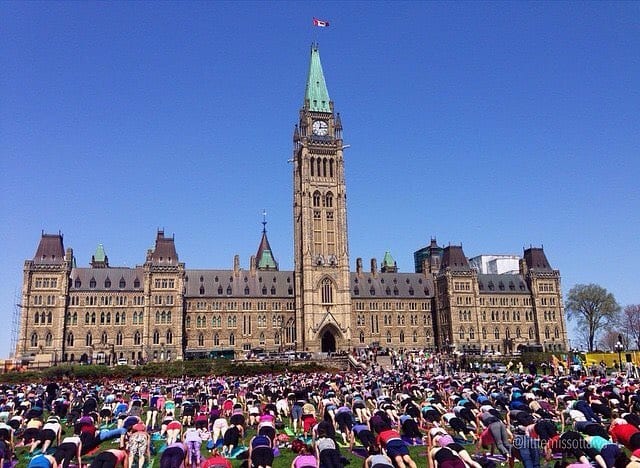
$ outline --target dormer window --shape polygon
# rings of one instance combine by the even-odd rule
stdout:
[[[111,287],[111,281],[107,276],[106,280],[105,278],[104,287],[108,289]]]
[[[90,281],[90,283],[89,285],[91,289],[95,289],[97,284],[95,278],[92,277]]]

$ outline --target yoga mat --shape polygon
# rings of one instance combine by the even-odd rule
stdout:
[[[239,455],[248,450],[248,448],[246,447],[235,447],[232,451],[227,458],[235,459]]]
[[[290,436],[295,436],[295,433],[292,428],[288,427],[285,427],[284,430],[285,433]]]
[[[355,455],[361,458],[367,458],[368,456],[368,451],[363,447],[354,447],[351,452]]]

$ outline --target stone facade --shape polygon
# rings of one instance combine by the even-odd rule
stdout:
[[[16,353],[17,358],[75,362],[156,361],[213,356],[229,352],[238,356],[250,349],[314,351],[330,352],[370,346],[470,353],[485,351],[508,352],[529,348],[556,351],[566,350],[567,342],[559,272],[550,267],[542,248],[525,249],[517,274],[482,274],[470,266],[461,246],[440,247],[435,240],[415,253],[415,273],[400,273],[389,251],[384,256],[379,269],[375,259],[367,272],[358,258],[355,272],[350,271],[348,244],[344,150],[342,124],[327,91],[317,46],[312,47],[306,95],[293,136],[293,181],[294,271],[280,271],[264,228],[258,250],[245,270],[236,255],[232,269],[190,270],[180,263],[174,238],[157,232],[155,247],[147,252],[145,263],[134,268],[110,266],[103,245],[99,245],[88,267],[76,267],[73,250],[64,248],[62,235],[43,234],[33,260],[25,261],[20,332]]]

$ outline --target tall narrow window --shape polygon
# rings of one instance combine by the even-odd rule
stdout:
[[[331,280],[326,278],[322,281],[321,296],[321,302],[324,304],[333,304],[333,286]]]

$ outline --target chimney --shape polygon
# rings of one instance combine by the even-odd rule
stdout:
[[[372,258],[371,261],[371,273],[373,277],[376,277],[377,273],[377,260],[374,258]]]
[[[361,277],[362,275],[362,258],[357,258],[356,261],[356,273],[358,277]]]
[[[233,266],[234,274],[238,274],[240,270],[240,262],[239,255],[236,254],[234,257],[234,262]]]
[[[255,274],[256,270],[256,256],[254,255],[252,255],[250,259],[250,272],[253,276]]]
[[[74,261],[73,260],[73,249],[71,248],[67,248],[66,250],[65,261],[70,262]]]

